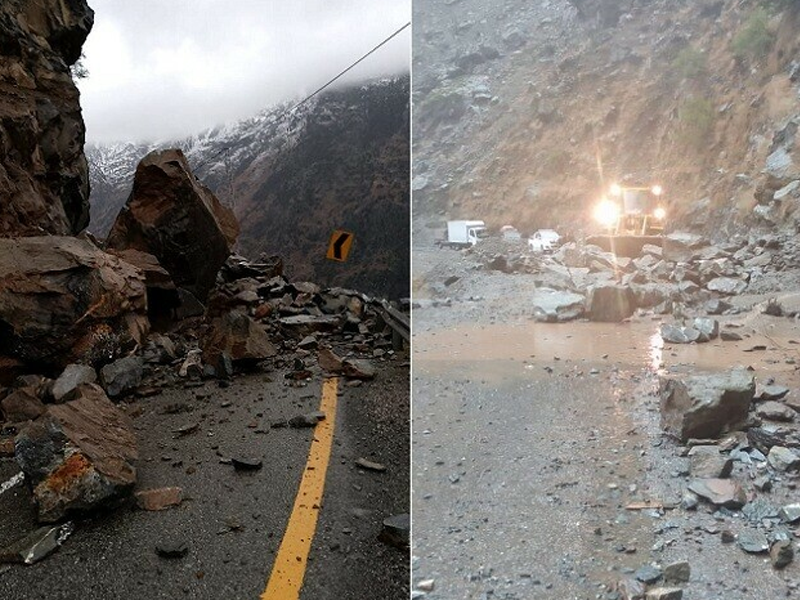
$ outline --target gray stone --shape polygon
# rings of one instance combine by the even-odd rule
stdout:
[[[665,260],[678,263],[687,263],[692,261],[697,255],[697,248],[701,247],[704,243],[701,237],[693,234],[683,233],[673,233],[664,238],[662,244],[662,255]]]
[[[757,491],[767,492],[771,491],[772,487],[772,482],[771,478],[767,475],[763,475],[753,480],[753,485]]]
[[[693,320],[692,324],[692,328],[698,331],[700,334],[698,341],[701,342],[707,342],[717,338],[720,330],[718,321],[710,318],[698,317]]]
[[[793,179],[798,176],[798,171],[793,162],[790,152],[784,147],[779,147],[767,157],[765,172],[769,175],[779,180]]]
[[[632,577],[629,577],[622,580],[617,583],[617,590],[620,595],[622,600],[644,600],[646,588],[644,584]]]
[[[615,284],[601,284],[590,288],[587,304],[587,310],[590,320],[601,322],[620,322],[632,315],[635,309],[635,301],[633,293],[629,287]]]
[[[777,518],[779,514],[777,507],[762,498],[756,498],[756,499],[748,503],[742,508],[742,512],[747,519],[751,522],[757,524],[763,520]]]
[[[741,485],[736,481],[729,479],[695,479],[689,483],[689,490],[704,499],[717,506],[734,509],[741,508],[746,502],[746,495]]]
[[[726,478],[730,475],[733,465],[733,460],[729,457],[724,457],[716,446],[694,446],[689,453],[692,476],[696,478]]]
[[[53,554],[60,547],[62,536],[67,535],[72,528],[71,524],[41,527],[33,531],[25,537],[15,542],[6,548],[0,551],[0,563],[19,563],[29,565],[34,564]]]
[[[779,515],[782,520],[788,523],[794,523],[800,520],[800,504],[794,503],[783,506],[780,510]]]
[[[694,510],[698,507],[699,503],[699,497],[691,491],[685,491],[682,497],[681,506],[686,510]]]
[[[533,296],[533,319],[542,322],[564,322],[576,319],[582,316],[585,311],[585,299],[582,295],[570,292],[566,292],[545,288],[537,288]]]
[[[646,596],[646,600],[682,600],[683,596],[683,590],[679,588],[658,587],[648,590]]]
[[[743,339],[742,335],[734,331],[728,330],[723,330],[720,334],[720,339],[723,341],[742,341]]]
[[[689,582],[691,575],[691,569],[690,564],[686,561],[680,561],[668,565],[664,568],[663,575],[665,581],[672,583],[685,583]]]
[[[711,280],[706,284],[706,288],[711,291],[726,295],[738,295],[744,292],[747,287],[747,283],[740,279],[728,277],[718,277]]]
[[[375,378],[376,374],[376,370],[374,364],[367,360],[361,359],[345,359],[342,364],[342,373],[347,377],[351,379],[370,380]]]
[[[646,584],[652,584],[658,581],[662,577],[662,573],[661,569],[650,565],[644,565],[638,569],[635,574],[636,579]]]
[[[732,308],[731,304],[726,302],[723,300],[715,298],[707,301],[704,305],[704,309],[707,314],[717,316],[715,315],[720,315]]]
[[[144,364],[142,358],[137,356],[130,356],[118,360],[103,367],[100,372],[100,376],[101,382],[107,394],[111,397],[117,397],[133,391],[141,384]]]
[[[794,420],[796,413],[795,411],[784,404],[774,401],[768,401],[758,405],[756,409],[756,415],[763,419],[782,422],[790,422]]]
[[[387,544],[403,549],[408,548],[410,541],[410,514],[400,514],[385,519],[383,523],[383,530],[379,536],[379,540]]]
[[[319,422],[325,418],[325,413],[318,411],[295,416],[288,421],[288,425],[293,428],[304,428],[315,427]]]
[[[788,387],[774,384],[767,384],[769,385],[759,386],[757,392],[757,398],[764,400],[778,400],[786,396],[790,390]]]
[[[779,540],[774,542],[770,548],[770,557],[772,565],[775,569],[782,569],[789,565],[793,561],[794,555],[794,551],[791,540]]]
[[[231,463],[234,467],[235,470],[244,471],[252,471],[261,469],[263,465],[263,461],[259,458],[248,456],[238,456],[234,457],[231,457]]]
[[[765,534],[760,531],[749,529],[745,529],[738,535],[738,545],[746,552],[755,554],[764,553],[769,551],[769,543]]]
[[[87,383],[95,383],[97,380],[97,372],[90,366],[79,364],[70,364],[56,380],[51,391],[56,402],[62,401],[80,385]]]
[[[796,180],[791,182],[787,185],[780,189],[774,193],[773,198],[776,201],[781,201],[788,197],[797,197],[800,192],[800,181]]]
[[[767,458],[770,465],[775,469],[779,471],[794,471],[800,469],[800,456],[790,449],[782,446],[773,446],[770,450]]]
[[[168,539],[169,540],[164,540],[156,544],[155,550],[158,555],[164,558],[181,558],[187,555],[188,551],[188,547],[186,543],[180,540]]]
[[[757,427],[750,427],[747,431],[747,438],[750,445],[764,453],[768,453],[773,446],[781,446],[797,448],[800,447],[800,431],[793,426],[782,425],[775,423],[765,423]]]
[[[660,396],[661,424],[664,429],[685,442],[690,438],[707,439],[713,438],[728,430],[733,430],[746,421],[750,406],[755,390],[754,376],[743,369],[736,369],[727,373],[714,375],[697,375],[683,379],[661,378],[660,385]]]
[[[660,335],[665,342],[679,344],[686,344],[700,341],[701,335],[700,331],[693,328],[671,323],[666,323],[661,325],[660,330]]]

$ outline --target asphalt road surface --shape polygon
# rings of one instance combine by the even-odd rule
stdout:
[[[285,534],[315,435],[315,429],[273,428],[271,424],[320,409],[323,382],[320,376],[304,387],[289,386],[281,371],[237,377],[227,389],[210,381],[197,388],[167,390],[155,397],[134,400],[122,406],[134,419],[140,447],[138,490],[179,485],[186,496],[181,506],[158,512],[142,511],[129,503],[122,508],[75,522],[75,531],[55,554],[32,566],[0,566],[0,598],[17,600],[172,599],[257,599],[264,593]],[[408,366],[399,358],[382,366],[375,382],[355,387],[339,381],[335,424],[323,498],[308,559],[303,570],[302,600],[385,598],[409,597],[409,552],[378,541],[384,518],[408,511],[409,484],[408,431]],[[20,484],[0,494],[0,548],[21,537],[37,525],[27,486]],[[154,549],[164,542],[184,542],[189,550],[183,558],[162,558]],[[251,472],[235,470],[229,459],[240,456],[261,459],[264,467]],[[19,471],[11,458],[0,461],[0,485]],[[386,465],[386,472],[366,471],[355,464],[360,457]],[[175,433],[183,427],[193,431],[185,435]]]

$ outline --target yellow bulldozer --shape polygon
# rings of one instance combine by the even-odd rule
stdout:
[[[608,191],[594,209],[594,218],[607,231],[603,234],[589,237],[586,241],[621,256],[638,256],[645,244],[651,244],[660,246],[666,218],[663,189],[660,185],[644,186],[624,186],[612,183]]]

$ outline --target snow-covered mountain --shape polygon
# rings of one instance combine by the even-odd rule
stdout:
[[[234,208],[242,227],[238,251],[254,257],[263,252],[282,255],[291,275],[333,285],[353,286],[380,295],[401,296],[408,295],[409,181],[409,77],[405,76],[329,91],[292,110],[293,103],[274,107],[246,120],[208,130],[186,139],[143,144],[125,143],[86,146],[91,182],[91,222],[89,230],[103,238],[130,194],[136,166],[143,156],[155,149],[178,147],[185,153],[196,175],[217,194],[222,202]],[[336,228],[352,231],[356,239],[347,264],[332,263],[324,258],[330,235]]]

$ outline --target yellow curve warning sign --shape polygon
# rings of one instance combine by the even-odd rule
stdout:
[[[340,262],[346,261],[353,242],[354,236],[351,232],[340,230],[335,230],[331,236],[328,248],[327,257],[328,259]]]

